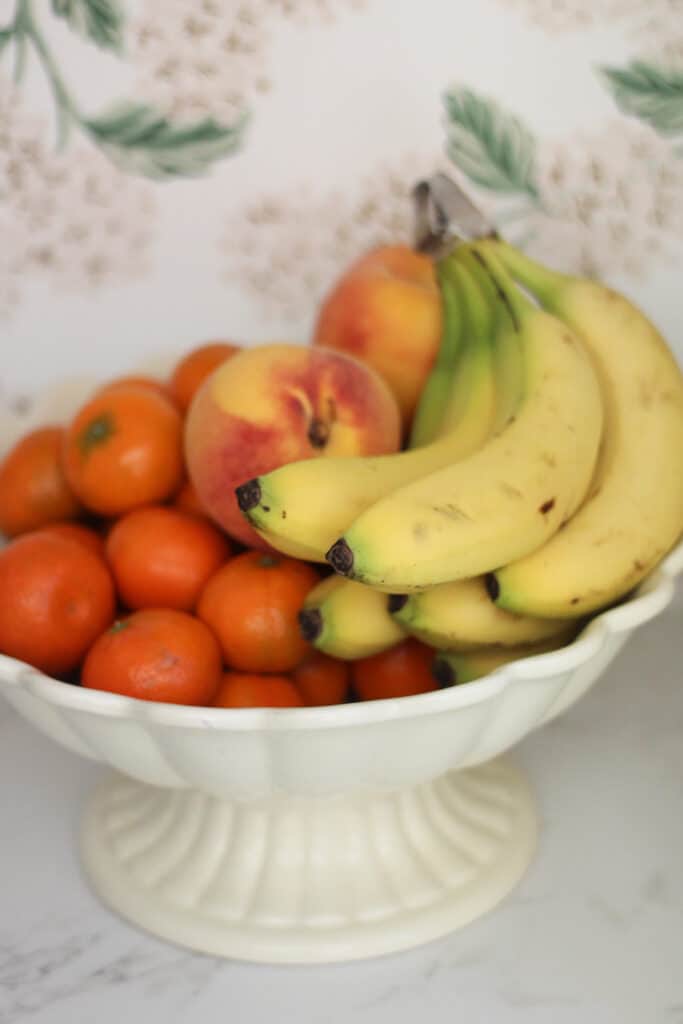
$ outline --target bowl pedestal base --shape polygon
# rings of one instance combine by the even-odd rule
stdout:
[[[228,801],[194,790],[163,789],[116,776],[99,785],[91,799],[82,830],[82,853],[85,869],[99,897],[122,916],[154,934],[177,944],[218,956],[270,963],[320,963],[358,959],[408,949],[453,931],[494,907],[515,885],[532,859],[536,838],[536,812],[526,781],[505,758],[473,768],[450,773],[425,783],[385,793],[364,791],[329,797],[279,796],[252,802]]]

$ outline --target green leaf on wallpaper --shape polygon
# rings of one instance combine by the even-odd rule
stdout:
[[[473,183],[495,192],[526,195],[534,199],[539,198],[535,177],[535,140],[519,119],[500,108],[495,101],[477,95],[464,86],[455,86],[447,92],[444,99],[447,121],[447,152],[450,159]]]
[[[208,117],[190,124],[175,124],[152,107],[145,104],[124,101],[100,116],[83,121],[83,125],[93,139],[119,167],[129,172],[155,179],[197,176],[206,171],[213,162],[234,152],[240,144],[246,120],[244,116],[236,125],[225,126]]]
[[[124,14],[119,0],[52,0],[52,8],[54,13],[65,20],[72,29],[102,48],[120,52],[123,44]]]
[[[660,135],[673,136],[683,133],[683,72],[640,61],[634,61],[623,68],[602,68],[601,72],[618,106],[624,113],[635,116],[651,125]]]

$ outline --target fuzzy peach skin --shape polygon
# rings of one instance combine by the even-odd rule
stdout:
[[[343,353],[295,344],[270,344],[244,349],[220,367],[203,384],[190,405],[185,428],[185,449],[189,474],[202,506],[230,535],[247,545],[264,550],[271,550],[242,516],[235,495],[235,487],[291,461],[330,455],[365,455],[395,452],[401,444],[401,419],[396,400],[384,379],[369,366]]]
[[[395,245],[376,248],[354,263],[336,283],[322,304],[314,331],[314,344],[349,353],[369,364],[384,377],[392,389],[400,406],[404,428],[408,428],[420,394],[438,351],[442,320],[440,294],[432,260],[407,246]]]

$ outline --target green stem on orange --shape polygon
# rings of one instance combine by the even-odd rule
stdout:
[[[271,568],[277,566],[281,560],[278,556],[266,553],[264,553],[258,560],[258,566],[262,568]]]
[[[109,628],[108,632],[113,634],[120,632],[125,629],[129,627],[129,622],[123,618],[123,620],[119,619],[114,622]]]
[[[115,431],[115,423],[113,415],[109,412],[105,412],[91,421],[80,434],[78,438],[78,445],[81,452],[84,456],[89,455],[92,450],[109,439]]]

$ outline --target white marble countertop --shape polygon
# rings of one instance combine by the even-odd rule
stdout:
[[[32,730],[0,701],[0,1024],[118,1024],[123,1019],[163,1024],[237,1022],[295,1024],[398,1024],[462,1022],[469,1024],[681,1024],[683,1017],[683,676],[681,669],[683,601],[639,633],[592,692],[562,718],[526,740],[515,753],[533,780],[541,809],[542,831],[539,852],[526,878],[499,909],[460,932],[411,952],[357,964],[309,968],[266,967],[221,961],[172,948],[133,929],[100,906],[86,886],[77,859],[76,834],[84,799],[99,773],[98,768],[61,750]]]

